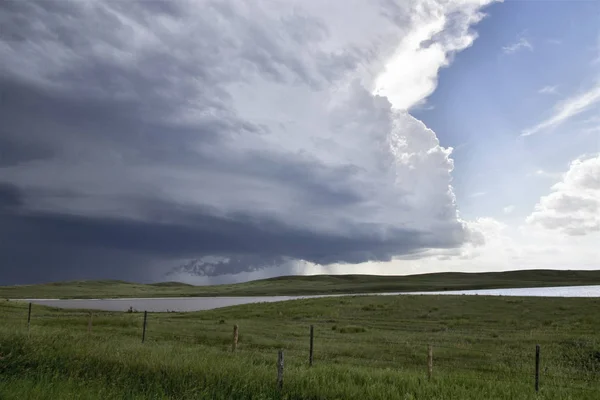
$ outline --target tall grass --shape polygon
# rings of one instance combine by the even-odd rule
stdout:
[[[149,314],[146,344],[141,343],[142,313],[95,313],[92,334],[87,332],[88,312],[60,310],[34,306],[31,331],[27,332],[25,303],[1,302],[0,311],[0,395],[3,399],[355,399],[600,399],[600,315],[594,312],[600,305],[598,299],[566,299],[473,297],[463,296],[399,296],[314,299],[239,306],[195,313]],[[533,387],[534,353],[537,342],[542,348],[541,392],[536,394]],[[276,361],[279,348],[285,351],[284,389],[281,393],[276,390]],[[308,368],[308,326],[315,325],[315,366]],[[432,381],[427,380],[427,344],[434,346],[434,372]],[[240,326],[238,352],[231,353],[232,324]]]

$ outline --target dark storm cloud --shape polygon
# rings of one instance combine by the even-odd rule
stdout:
[[[174,216],[177,222],[165,223],[120,219],[98,218],[41,213],[15,213],[2,215],[3,233],[11,232],[11,238],[2,245],[9,247],[30,246],[29,240],[37,236],[47,244],[70,244],[76,247],[101,247],[150,255],[171,257],[182,256],[190,257],[199,254],[253,254],[267,257],[287,256],[325,264],[336,262],[359,262],[375,259],[385,260],[394,252],[409,252],[420,245],[424,239],[422,233],[410,231],[401,232],[405,239],[402,243],[357,235],[349,237],[318,235],[284,226],[277,222],[266,219],[259,219],[255,216],[234,215],[229,218],[216,217],[206,212],[179,211],[155,208],[149,215],[154,215],[159,221],[161,214],[167,214],[172,221]],[[455,245],[450,242],[446,243],[438,242],[438,246],[442,247]]]
[[[420,126],[407,124],[415,132],[406,151],[413,163],[443,154],[422,168],[436,167],[426,185],[416,176],[419,166],[410,165],[398,173],[389,151],[384,149],[393,116],[388,103],[363,89],[349,92],[349,99],[334,110],[332,120],[305,121],[318,112],[303,110],[313,99],[289,96],[287,90],[298,90],[298,96],[319,93],[333,80],[357,68],[359,50],[319,51],[319,44],[329,37],[324,23],[297,10],[280,18],[248,6],[237,9],[237,2],[195,2],[149,1],[79,2],[46,0],[37,2],[7,1],[0,4],[0,233],[0,283],[108,277],[141,280],[154,279],[173,266],[174,260],[214,255],[238,260],[222,266],[220,272],[230,273],[289,258],[323,264],[389,260],[396,255],[415,256],[427,248],[453,248],[464,242],[467,235],[456,217],[452,196],[448,192],[449,163],[445,154],[429,152],[432,133]],[[283,91],[265,117],[253,109],[254,102],[270,98],[277,86]],[[255,99],[243,99],[244,89],[251,85]],[[294,124],[306,124],[306,130],[293,131]],[[436,206],[431,212],[418,207]]]
[[[16,208],[22,205],[22,198],[21,193],[17,186],[12,184],[8,184],[0,183],[0,210],[5,209],[12,208]]]
[[[347,237],[317,235],[283,226],[275,221],[259,220],[254,216],[237,215],[230,218],[219,218],[206,213],[179,212],[157,207],[150,213],[159,220],[162,214],[168,214],[171,220],[176,213],[178,223],[161,223],[120,219],[96,218],[40,213],[0,213],[0,262],[3,266],[0,285],[23,281],[44,281],[50,279],[106,278],[118,276],[122,279],[147,280],[161,276],[167,270],[153,267],[156,261],[195,257],[199,254],[218,254],[233,257],[235,261],[221,264],[211,275],[231,273],[273,265],[274,260],[293,258],[324,264],[339,262],[362,262],[372,260],[388,261],[392,254],[409,254],[416,251],[425,239],[420,232],[402,232],[403,242],[398,244],[396,233],[393,241],[387,242],[377,238],[355,236]],[[5,204],[11,205],[19,203],[14,192],[6,190],[8,200]],[[434,243],[439,247],[453,247],[455,243]]]

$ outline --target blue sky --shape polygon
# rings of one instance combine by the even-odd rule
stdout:
[[[600,3],[596,1],[508,1],[491,5],[485,12],[489,15],[475,27],[479,36],[473,46],[457,54],[451,66],[440,71],[437,89],[427,100],[427,106],[411,112],[436,132],[442,145],[455,147],[454,183],[461,212],[466,218],[487,215],[508,219],[528,214],[542,194],[546,193],[554,180],[530,175],[539,170],[557,173],[564,172],[571,160],[585,153],[599,150],[599,132],[585,133],[586,126],[581,122],[599,114],[597,105],[553,129],[548,129],[531,137],[520,137],[521,131],[536,124],[550,114],[556,103],[595,84],[600,76],[600,63],[594,62],[598,57],[600,36]],[[508,55],[503,49],[519,42],[523,39],[531,47],[521,47]],[[516,205],[512,216],[502,216],[502,209],[508,205]],[[552,93],[539,93],[546,86]]]

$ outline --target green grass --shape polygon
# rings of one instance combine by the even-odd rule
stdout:
[[[27,334],[26,303],[0,301],[0,399],[375,399],[452,399],[469,400],[492,399],[598,399],[600,391],[600,299],[570,298],[511,298],[476,296],[363,296],[299,300],[276,303],[252,304],[192,313],[149,313],[146,344],[141,343],[142,313],[94,312],[92,334],[87,333],[89,313],[84,310],[58,310],[34,305],[30,332]],[[285,351],[284,391],[279,394],[276,389],[276,359],[279,348]],[[541,344],[541,391],[536,395],[533,386],[535,344]],[[308,333],[310,324],[315,325],[315,366],[308,368]],[[430,343],[434,350],[434,374],[431,382],[427,378],[427,347]],[[239,344],[237,353],[231,353],[232,327],[235,323],[239,326]]]
[[[106,298],[131,297],[223,296],[292,295],[302,295],[332,293],[364,293],[482,289],[555,286],[586,285],[600,284],[600,271],[525,270],[517,271],[486,273],[442,273],[402,276],[342,275],[288,276],[235,284],[208,286],[194,286],[181,283],[171,282],[145,285],[120,281],[84,281],[62,282],[34,285],[0,287],[0,298]]]

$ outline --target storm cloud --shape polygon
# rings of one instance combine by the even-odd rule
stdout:
[[[146,281],[158,279],[179,260],[213,256],[237,260],[211,272],[231,274],[283,259],[321,264],[383,261],[405,256],[417,257],[430,249],[454,249],[469,241],[472,236],[458,216],[451,184],[451,150],[441,147],[434,133],[409,114],[407,107],[422,100],[413,95],[397,104],[373,93],[377,77],[404,37],[441,16],[446,20],[422,46],[440,48],[445,57],[469,45],[475,37],[467,28],[479,19],[479,2],[394,4],[390,1],[327,4],[319,2],[164,1],[5,1],[0,6],[0,241],[0,284],[105,277]]]

